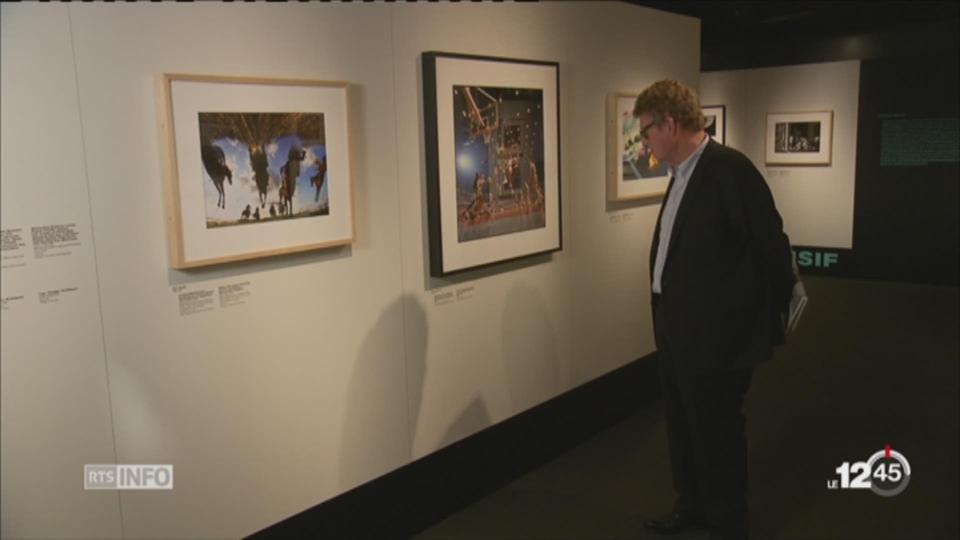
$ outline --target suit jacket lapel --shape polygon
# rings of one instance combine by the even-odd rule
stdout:
[[[666,259],[664,263],[664,272],[670,261],[670,257],[681,233],[684,220],[688,213],[692,205],[690,201],[694,199],[703,183],[706,175],[705,171],[709,170],[709,163],[716,149],[717,143],[711,139],[705,147],[689,180],[676,214],[673,225],[670,238],[670,243],[666,252]],[[659,233],[657,237],[659,240]]]

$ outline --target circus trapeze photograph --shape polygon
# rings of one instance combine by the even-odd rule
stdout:
[[[436,53],[424,53],[424,81],[429,215],[431,238],[431,274],[438,275],[560,249],[558,112],[557,105],[557,81],[558,67],[556,63]]]
[[[544,188],[540,173],[543,169],[543,99],[541,90],[535,89],[453,86],[454,114],[458,241],[463,242],[545,227],[545,205]]]

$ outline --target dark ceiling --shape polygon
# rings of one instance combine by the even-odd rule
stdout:
[[[935,25],[938,32],[946,31],[956,36],[960,12],[957,2],[929,1],[836,1],[832,2],[744,1],[705,1],[625,0],[629,3],[695,17],[701,19],[701,47],[704,64],[719,56],[717,51],[744,50],[775,47],[788,50],[790,42],[799,46],[848,36],[894,34],[905,27],[913,29],[904,34],[923,41],[925,34],[923,29]],[[704,65],[704,70],[717,67]]]

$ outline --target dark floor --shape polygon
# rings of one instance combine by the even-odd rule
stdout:
[[[749,430],[751,535],[760,539],[958,539],[958,393],[958,288],[868,282],[808,276],[804,278],[811,301],[791,343],[777,351],[776,359],[757,370],[745,407]],[[418,539],[619,538],[650,539],[661,537],[642,531],[642,518],[669,510],[673,498],[661,403],[641,412],[414,537]],[[908,459],[913,473],[907,489],[895,497],[882,497],[869,490],[828,491],[826,485],[842,462],[865,461],[888,443]],[[669,537],[680,540],[705,538],[705,532]]]

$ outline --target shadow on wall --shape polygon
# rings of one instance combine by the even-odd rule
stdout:
[[[340,489],[349,489],[405,464],[412,458],[422,404],[426,370],[428,331],[425,310],[416,297],[408,294],[393,302],[384,310],[370,329],[358,353],[348,387],[341,431],[339,481]],[[518,284],[509,291],[501,323],[503,383],[510,400],[510,417],[555,396],[561,391],[561,375],[557,357],[556,334],[540,291],[530,285]],[[453,420],[436,448],[443,448],[492,425],[492,417],[482,395],[477,394]],[[405,383],[406,415],[391,414],[398,392],[396,385]],[[389,362],[406,362],[406,381],[398,380],[389,374],[404,372]],[[406,344],[405,355],[393,348],[398,341]],[[477,328],[477,332],[492,332],[494,328]],[[403,459],[397,463],[397,453],[402,453]],[[398,423],[390,418],[405,420]]]
[[[341,489],[349,489],[409,462],[412,455],[412,442],[421,405],[425,370],[427,331],[426,317],[423,308],[414,295],[405,295],[388,305],[370,329],[359,350],[347,390],[340,439],[339,485]],[[406,343],[406,354],[395,349],[397,343]],[[396,414],[394,407],[407,407],[407,414]],[[406,362],[406,369],[389,364],[392,362]],[[396,395],[403,396],[403,403],[396,403]],[[398,461],[394,458],[399,454],[403,457]]]
[[[556,337],[540,292],[532,286],[519,284],[512,287],[508,293],[501,324],[501,354],[499,359],[504,368],[502,380],[510,399],[509,417],[555,396],[561,389],[559,367],[557,362]],[[472,435],[492,425],[494,420],[482,395],[477,395],[469,403],[452,421],[436,448],[443,448]],[[417,407],[411,407],[412,419],[419,413],[419,392],[414,393],[411,388],[411,400]],[[409,380],[420,382],[419,391],[426,377],[424,373],[416,373],[410,368]],[[426,331],[414,333],[408,319],[407,326],[408,332],[413,335],[426,337]],[[483,335],[491,335],[493,328],[473,328]],[[411,432],[414,439],[417,432],[414,419]],[[409,364],[424,367],[422,356],[419,362]],[[499,360],[491,358],[491,362]]]
[[[501,360],[504,370],[504,377],[511,401],[513,414],[525,410],[555,396],[562,390],[560,368],[556,344],[558,339],[540,291],[528,284],[520,283],[513,286],[507,294],[501,326]]]
[[[482,397],[477,395],[451,424],[447,431],[439,443],[438,448],[443,448],[452,444],[490,426],[492,422],[490,414]]]

